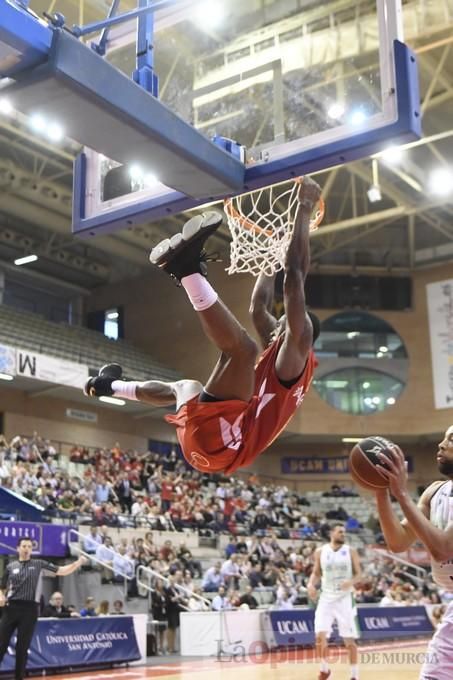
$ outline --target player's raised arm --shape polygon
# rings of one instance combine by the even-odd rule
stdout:
[[[304,334],[311,329],[306,312],[306,306],[304,286],[310,265],[310,246],[309,239],[311,215],[321,195],[321,190],[317,183],[306,177],[300,187],[299,196],[299,205],[296,214],[293,234],[286,255],[284,269],[284,303],[287,320],[287,328],[292,337],[299,342]]]
[[[385,463],[386,467],[379,467],[380,471],[390,480],[390,490],[399,503],[414,536],[418,537],[426,546],[431,556],[437,561],[444,561],[452,558],[453,552],[453,526],[441,529],[433,525],[430,519],[429,503],[438,485],[433,490],[433,485],[426,490],[422,497],[422,507],[416,505],[411,498],[408,487],[408,478],[404,455],[400,448],[396,446],[390,451],[391,457],[386,458]],[[423,507],[426,502],[428,509],[423,512]]]
[[[272,313],[272,306],[274,301],[275,283],[275,275],[269,276],[262,273],[259,276],[253,289],[249,311],[251,315],[256,330],[260,338],[263,348],[267,347],[271,340],[278,323],[276,318]]]

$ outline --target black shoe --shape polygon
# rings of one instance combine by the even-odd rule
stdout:
[[[113,396],[113,391],[111,385],[114,380],[118,380],[122,378],[122,369],[120,365],[114,363],[103,366],[100,370],[98,376],[89,378],[84,387],[84,393],[88,396],[96,397],[103,396]]]
[[[186,222],[181,232],[168,239],[161,241],[151,252],[149,258],[151,263],[160,267],[180,284],[182,278],[194,273],[199,273],[206,277],[207,273],[206,263],[209,259],[203,249],[204,244],[208,237],[217,230],[223,221],[223,217],[219,212],[210,211],[196,216]]]

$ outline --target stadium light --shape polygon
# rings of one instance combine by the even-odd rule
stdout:
[[[349,119],[349,123],[355,126],[359,126],[363,124],[366,120],[368,116],[366,114],[362,109],[356,109],[356,110],[352,112]]]
[[[224,20],[225,16],[225,12],[221,2],[213,2],[213,0],[207,0],[198,3],[194,9],[194,17],[195,21],[201,29],[211,29],[219,27]]]
[[[30,117],[29,124],[33,131],[40,133],[44,133],[46,129],[46,122],[44,118],[41,114],[35,114]]]
[[[123,406],[127,403],[125,402],[127,401],[113,397],[107,396],[101,396],[100,398],[99,396],[99,401],[113,405],[118,406]]]
[[[49,140],[53,142],[60,142],[64,136],[64,132],[62,127],[58,123],[52,122],[46,127],[45,133]]]
[[[4,115],[11,115],[13,111],[13,106],[11,102],[8,98],[4,97],[0,97],[0,113]]]
[[[0,372],[0,380],[7,381],[11,381],[15,378],[13,376],[2,372]]]
[[[374,203],[378,202],[382,200],[382,195],[380,187],[376,185],[371,185],[367,192],[368,200],[369,198],[370,203]]]
[[[32,254],[16,259],[15,258],[14,263],[15,265],[19,266],[27,264],[34,262],[38,260],[38,256],[35,254]]]
[[[327,113],[328,117],[334,120],[336,120],[341,119],[344,115],[346,110],[344,104],[340,102],[334,102],[328,109]]]
[[[344,443],[356,443],[360,442],[362,438],[358,437],[343,437],[341,441]]]
[[[431,191],[435,194],[440,196],[450,194],[453,190],[453,171],[449,168],[439,168],[433,171],[430,176],[429,185]]]
[[[402,149],[396,146],[391,146],[386,149],[381,153],[381,157],[385,162],[393,165],[398,163],[402,160],[403,154]]]

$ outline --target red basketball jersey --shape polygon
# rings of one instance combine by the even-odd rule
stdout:
[[[203,472],[220,472],[231,473],[241,467],[246,467],[271,444],[286,426],[296,410],[301,404],[310,386],[317,363],[313,351],[310,351],[304,370],[298,381],[290,388],[283,386],[277,377],[275,363],[282,338],[279,338],[266,349],[261,356],[255,369],[255,391],[250,401],[233,400],[216,402],[200,402],[198,395],[181,407],[177,414],[166,416],[166,420],[176,426],[178,439],[185,459],[194,468]]]

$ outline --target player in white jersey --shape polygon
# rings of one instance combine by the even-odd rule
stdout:
[[[424,492],[416,505],[412,500],[408,488],[408,478],[404,455],[399,447],[395,447],[388,470],[380,466],[380,471],[390,479],[390,492],[398,501],[405,516],[401,523],[391,507],[390,493],[386,490],[376,491],[378,511],[387,546],[395,553],[406,551],[416,539],[422,540],[431,556],[434,581],[448,591],[453,592],[453,426],[449,426],[438,448],[437,459],[439,472],[449,479],[432,483]],[[419,680],[453,680],[453,602],[450,602],[442,621],[430,643],[425,663],[419,676]]]
[[[331,675],[327,659],[328,647],[328,641],[334,621],[337,621],[339,633],[348,649],[352,680],[358,680],[358,655],[356,639],[359,635],[357,623],[356,609],[353,592],[353,587],[361,578],[361,565],[357,551],[345,543],[345,527],[341,524],[336,524],[330,531],[330,543],[324,545],[316,550],[313,570],[307,585],[308,595],[314,601],[318,595],[316,587],[321,581],[321,587],[315,615],[316,652],[321,664],[318,680],[327,680]]]

